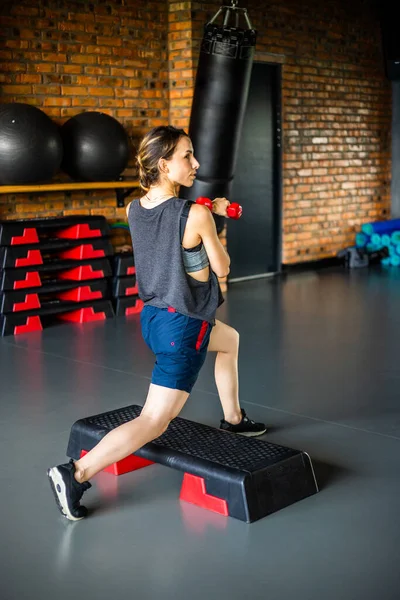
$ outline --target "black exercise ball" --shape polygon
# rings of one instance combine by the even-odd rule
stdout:
[[[98,112],[84,112],[69,119],[61,128],[61,133],[64,149],[64,157],[61,168],[75,180],[96,181],[109,181],[117,179],[127,165],[129,157],[129,142],[127,134],[122,125],[114,118],[106,114]]]
[[[23,103],[0,104],[0,185],[26,184],[50,180],[60,166],[62,158],[62,142],[57,125],[41,110],[33,106]]]

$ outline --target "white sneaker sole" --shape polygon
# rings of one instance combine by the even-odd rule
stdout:
[[[66,497],[66,491],[65,484],[63,480],[61,475],[58,470],[56,466],[52,468],[48,469],[47,474],[49,478],[50,484],[57,503],[59,509],[63,516],[72,521],[79,521],[85,517],[76,517],[72,515],[69,509]]]
[[[257,437],[262,435],[266,433],[267,432],[267,428],[264,429],[264,430],[257,432],[237,432],[220,429],[220,431],[225,431],[223,432],[229,433],[235,435],[240,435],[246,437]]]
[[[236,435],[241,435],[247,437],[255,437],[260,436],[267,432],[267,428],[266,428],[262,431],[256,432],[252,432],[236,433]],[[235,433],[234,431],[233,433]]]

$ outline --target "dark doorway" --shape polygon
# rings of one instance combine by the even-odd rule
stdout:
[[[253,63],[249,93],[242,131],[230,201],[237,202],[243,206],[243,217],[238,221],[228,221],[227,240],[231,261],[230,282],[245,278],[261,277],[280,270],[281,188],[281,181],[280,78],[280,66],[266,63]]]

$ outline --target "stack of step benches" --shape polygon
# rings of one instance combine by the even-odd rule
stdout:
[[[139,299],[136,278],[136,271],[134,261],[134,256],[132,252],[121,252],[115,254],[113,258],[113,273],[112,288],[113,302],[116,316],[128,315],[140,313],[143,307],[143,301]]]
[[[40,330],[58,320],[81,323],[113,317],[114,313],[109,294],[109,279],[112,275],[111,261],[113,257],[113,248],[109,238],[110,232],[106,219],[101,216],[78,215],[67,217],[21,220],[0,221],[0,331],[2,336],[11,335]]]

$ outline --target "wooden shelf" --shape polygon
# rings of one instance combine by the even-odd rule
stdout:
[[[131,193],[132,189],[141,187],[138,180],[128,180],[126,181],[117,181],[69,183],[38,184],[24,185],[12,185],[0,186],[0,194],[17,193],[32,193],[58,191],[86,190],[101,189],[113,189],[116,191],[117,201],[117,207],[124,207],[124,199]]]
[[[38,184],[24,185],[16,185],[0,186],[0,194],[13,193],[23,193],[42,192],[68,190],[102,189],[133,188],[139,187],[139,181],[117,181],[113,182],[108,181],[104,182],[93,182],[71,183]]]

